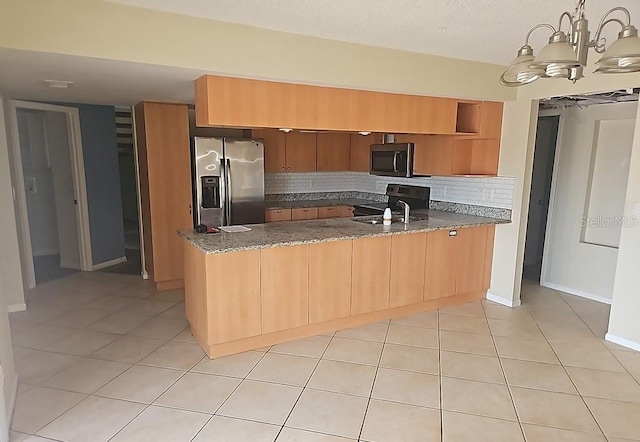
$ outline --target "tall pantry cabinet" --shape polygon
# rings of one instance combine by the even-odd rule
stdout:
[[[143,223],[143,237],[146,268],[150,278],[155,283],[158,290],[165,290],[182,287],[184,282],[183,244],[177,234],[178,230],[193,228],[193,220],[191,210],[192,199],[191,184],[191,166],[188,109],[187,104],[177,104],[153,102],[141,102],[135,106],[136,135],[139,164],[141,207]]]

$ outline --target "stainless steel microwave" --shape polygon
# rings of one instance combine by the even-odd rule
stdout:
[[[413,177],[414,143],[388,143],[386,144],[375,144],[370,146],[370,173],[374,175],[405,177]]]

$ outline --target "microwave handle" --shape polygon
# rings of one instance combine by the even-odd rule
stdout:
[[[397,164],[397,160],[399,153],[400,152],[396,151],[395,150],[393,160],[393,164],[394,172],[398,172]]]

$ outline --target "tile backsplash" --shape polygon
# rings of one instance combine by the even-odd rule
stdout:
[[[354,191],[384,194],[388,183],[400,183],[431,187],[431,196],[432,200],[508,209],[512,208],[515,179],[511,177],[439,177],[405,178],[376,176],[361,172],[312,172],[308,173],[279,173],[265,174],[265,194],[274,194]]]

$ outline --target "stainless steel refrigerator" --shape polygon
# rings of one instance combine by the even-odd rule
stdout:
[[[224,138],[208,138],[197,137],[193,138],[195,206],[195,224],[203,224],[209,227],[264,223],[264,148],[262,142],[253,140],[240,140]]]

